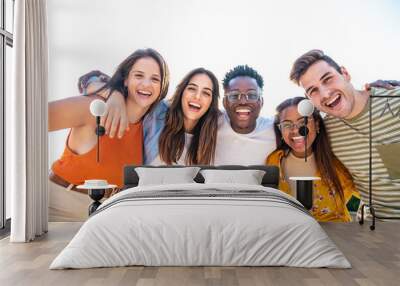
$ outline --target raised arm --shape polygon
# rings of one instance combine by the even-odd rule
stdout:
[[[82,95],[86,95],[94,93],[102,87],[109,81],[110,77],[106,74],[98,70],[93,70],[79,77],[78,82],[78,87],[79,91]],[[102,92],[101,96],[106,98],[106,93]]]
[[[388,89],[390,90],[400,86],[400,81],[394,80],[376,80],[378,81],[373,81],[375,82],[365,84],[365,89],[368,90],[372,87]]]
[[[102,99],[98,96],[85,97],[81,96],[77,96],[55,101],[53,101],[48,103],[48,131],[54,131],[62,129],[77,127],[81,127],[87,125],[95,125],[95,118],[90,112],[89,108],[91,102],[95,99]]]

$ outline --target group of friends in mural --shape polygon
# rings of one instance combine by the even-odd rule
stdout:
[[[373,191],[376,210],[382,216],[400,216],[400,160],[393,158],[400,153],[400,111],[397,115],[393,110],[400,110],[400,81],[378,81],[365,85],[365,89],[357,90],[352,84],[349,72],[320,50],[312,50],[299,57],[294,63],[289,78],[305,90],[305,96],[286,99],[276,107],[276,115],[272,118],[260,116],[260,111],[269,98],[263,98],[264,78],[254,69],[246,65],[240,65],[227,72],[222,82],[223,92],[219,91],[219,81],[212,72],[204,68],[193,69],[180,81],[171,97],[166,99],[169,86],[169,69],[163,57],[154,49],[141,49],[134,52],[121,63],[111,77],[99,71],[93,71],[80,77],[78,84],[80,95],[49,103],[49,131],[69,128],[64,151],[59,159],[52,164],[50,175],[50,219],[54,221],[78,221],[87,218],[87,208],[92,200],[75,187],[90,178],[102,178],[122,189],[123,183],[123,166],[128,165],[277,165],[280,170],[279,190],[294,196],[295,186],[289,177],[296,176],[317,176],[322,179],[313,183],[313,206],[310,212],[318,221],[351,222],[349,206],[368,196],[369,116],[372,111],[373,140]],[[96,164],[96,120],[88,109],[94,99],[106,101],[107,109],[101,120],[107,134],[100,138],[101,150],[101,162]],[[304,118],[298,112],[297,105],[307,97],[316,108],[308,120],[308,135],[301,136],[298,129],[304,125]],[[383,97],[374,100],[370,111],[371,95]],[[223,109],[218,105],[222,96]],[[307,149],[307,161],[303,160]]]

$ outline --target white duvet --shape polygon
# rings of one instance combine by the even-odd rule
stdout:
[[[350,264],[316,221],[301,208],[296,200],[277,190],[260,186],[231,184],[194,184],[137,187],[126,190],[105,201],[96,213],[86,221],[72,240],[51,264],[49,269],[105,267],[136,265],[156,266],[275,266],[351,268]],[[174,197],[154,197],[155,192],[161,194],[176,190]],[[252,191],[262,191],[260,197],[252,196]],[[190,195],[190,193],[204,194],[199,197]],[[225,192],[227,196],[217,196]]]

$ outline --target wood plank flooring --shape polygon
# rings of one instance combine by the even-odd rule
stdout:
[[[48,270],[50,263],[66,245],[80,227],[82,223],[50,223],[48,234],[31,243],[10,243],[8,238],[0,240],[0,286],[39,285],[66,285],[70,286],[81,285],[85,286],[97,285],[175,286],[186,285],[203,286],[224,285],[228,286],[301,285],[359,285],[363,286],[376,285],[388,286],[393,285],[400,286],[400,221],[382,222],[378,221],[376,231],[369,231],[368,224],[361,226],[356,223],[344,224],[326,223],[322,225],[331,238],[343,252],[352,264],[353,268],[348,270],[338,269],[314,269],[279,267],[130,267],[75,270]]]

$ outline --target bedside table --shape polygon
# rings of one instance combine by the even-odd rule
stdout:
[[[100,200],[103,198],[107,189],[113,189],[117,187],[117,185],[112,185],[108,184],[106,180],[92,179],[94,180],[85,180],[85,184],[77,186],[77,188],[82,189],[86,189],[88,192],[89,197],[95,201],[88,207],[89,216],[97,210],[97,209],[101,204]]]

